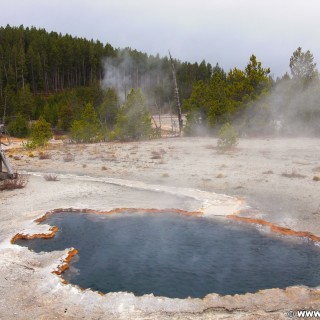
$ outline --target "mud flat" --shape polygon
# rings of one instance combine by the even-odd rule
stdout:
[[[216,140],[208,138],[174,138],[142,142],[83,145],[71,145],[58,142],[51,144],[45,152],[49,154],[49,159],[39,159],[37,150],[31,153],[16,147],[6,152],[15,169],[29,174],[29,183],[24,189],[0,192],[0,319],[23,319],[27,318],[42,319],[123,319],[234,319],[287,319],[286,312],[293,309],[320,309],[320,290],[298,286],[285,289],[271,289],[243,295],[221,296],[213,293],[202,299],[173,299],[149,296],[136,297],[130,293],[110,293],[103,296],[89,290],[83,291],[76,287],[63,284],[61,278],[51,272],[68,257],[69,250],[37,254],[25,248],[10,244],[12,237],[18,233],[32,234],[50,232],[49,226],[35,224],[35,220],[47,212],[57,208],[72,208],[108,211],[118,208],[151,208],[160,209],[173,208],[223,216],[232,214],[258,221],[267,221],[282,228],[306,232],[316,237],[320,236],[320,182],[314,178],[320,176],[320,139],[242,139],[235,150],[221,154],[216,148]],[[57,175],[58,181],[47,181],[43,178],[48,174]]]

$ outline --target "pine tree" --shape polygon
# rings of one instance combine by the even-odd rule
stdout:
[[[150,138],[152,131],[152,121],[151,116],[144,103],[144,98],[140,89],[135,90],[133,88],[129,94],[128,93],[127,100],[121,108],[118,114],[115,129],[115,135],[118,139],[123,140],[138,140],[148,138]]]
[[[97,114],[92,105],[92,104],[88,103],[85,107],[81,115],[80,120],[76,120],[72,123],[70,135],[72,140],[79,143],[80,142],[85,143],[96,142],[102,140],[102,133],[100,124],[98,118]]]
[[[293,78],[294,78],[300,81],[307,83],[314,79],[317,74],[316,67],[316,63],[312,62],[314,61],[313,53],[312,55],[310,51],[303,52],[301,47],[298,47],[293,53],[293,54],[290,59],[290,64],[289,64]]]
[[[32,127],[31,132],[31,145],[35,147],[40,146],[45,146],[48,142],[49,139],[53,136],[50,123],[49,123],[41,116],[35,123]]]

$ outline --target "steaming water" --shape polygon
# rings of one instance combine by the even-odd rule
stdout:
[[[127,291],[139,295],[152,293],[157,296],[178,297],[203,297],[209,293],[231,294],[253,292],[262,289],[298,285],[317,286],[320,282],[320,249],[306,240],[283,239],[279,236],[271,236],[260,232],[252,227],[231,221],[223,222],[201,217],[184,216],[173,213],[139,214],[126,213],[111,215],[101,215],[73,213],[63,213],[50,216],[45,223],[58,226],[60,230],[53,239],[18,240],[19,245],[27,246],[36,252],[58,250],[73,247],[79,249],[79,255],[73,258],[70,269],[62,275],[70,283],[106,293],[110,292]]]

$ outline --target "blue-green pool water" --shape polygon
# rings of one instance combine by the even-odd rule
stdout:
[[[111,292],[125,291],[140,295],[152,293],[157,296],[185,298],[189,297],[203,297],[209,293],[230,294],[238,294],[270,288],[282,288],[294,285],[316,286],[320,284],[320,248],[306,240],[283,239],[279,236],[272,236],[262,233],[255,228],[231,221],[224,222],[201,217],[180,215],[176,213],[159,213],[141,214],[125,213],[109,215],[101,215],[78,213],[57,213],[49,217],[44,223],[57,226],[59,230],[55,237],[51,239],[17,240],[16,244],[26,246],[37,252],[57,250],[73,247],[80,252],[71,262],[71,268],[62,275],[70,283],[106,293]]]

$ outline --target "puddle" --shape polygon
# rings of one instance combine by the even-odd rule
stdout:
[[[73,247],[78,250],[78,254],[72,258],[69,269],[61,275],[69,283],[105,293],[123,291],[132,292],[137,296],[151,294],[173,298],[201,298],[210,293],[229,294],[239,294],[271,288],[283,288],[295,285],[314,287],[320,284],[320,249],[311,241],[262,233],[253,226],[229,220],[222,220],[175,213],[128,213],[124,212],[110,215],[100,215],[76,212],[50,214],[43,223],[58,227],[59,230],[52,239],[16,240],[16,244],[27,247],[37,252],[59,250]]]

